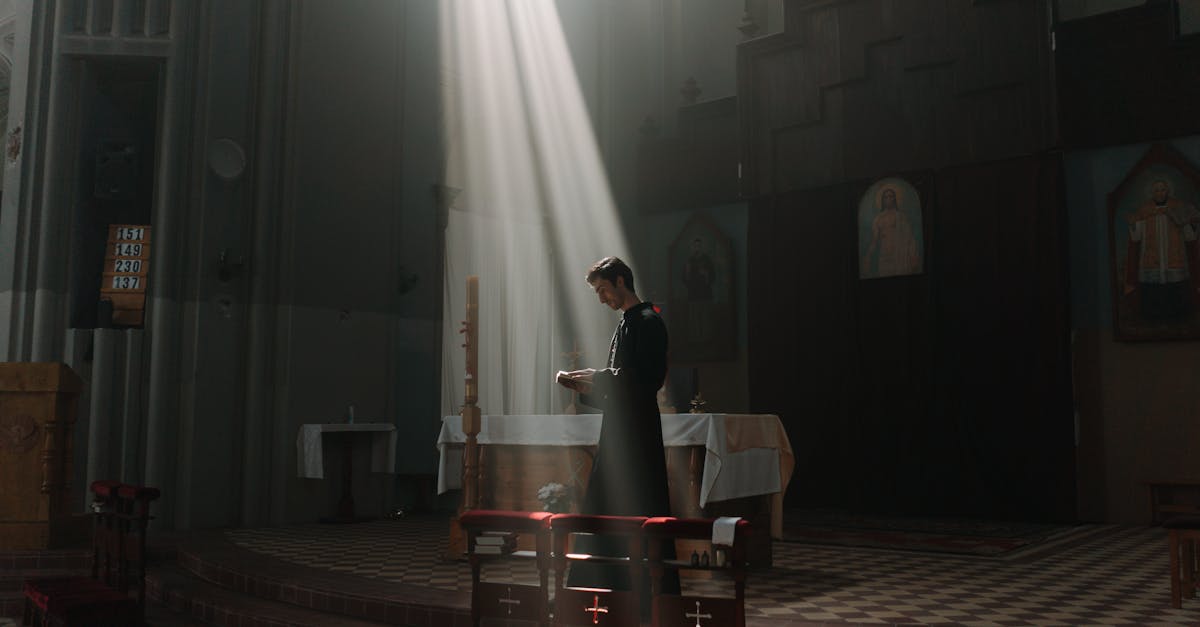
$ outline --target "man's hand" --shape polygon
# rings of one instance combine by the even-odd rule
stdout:
[[[594,369],[583,369],[585,370],[567,371],[559,371],[556,376],[556,382],[566,388],[585,394],[591,393],[592,381],[595,371]]]

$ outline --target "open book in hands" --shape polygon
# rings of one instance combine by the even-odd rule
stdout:
[[[595,370],[590,369],[585,369],[574,371],[558,371],[556,375],[556,382],[566,388],[585,394],[590,393],[592,388],[592,378]]]

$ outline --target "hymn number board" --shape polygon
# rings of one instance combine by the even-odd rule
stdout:
[[[101,300],[111,301],[113,309],[113,323],[124,326],[139,326],[143,324],[151,238],[151,228],[146,225],[109,225],[101,292]]]

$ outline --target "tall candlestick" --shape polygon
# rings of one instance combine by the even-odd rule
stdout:
[[[465,334],[466,360],[465,368],[466,372],[465,398],[466,404],[476,404],[478,399],[478,276],[471,275],[467,277],[467,282]]]
[[[466,349],[465,397],[461,415],[463,431],[466,437],[464,448],[463,487],[464,509],[473,509],[479,506],[479,450],[477,442],[477,436],[481,429],[481,411],[477,405],[478,399],[478,276],[467,276],[466,319],[463,323]]]

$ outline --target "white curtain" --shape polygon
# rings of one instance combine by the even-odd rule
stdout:
[[[446,232],[448,253],[445,265],[443,371],[443,415],[457,414],[464,398],[465,353],[460,322],[465,319],[466,276],[479,276],[479,404],[484,414],[540,414],[561,412],[566,403],[564,391],[553,382],[554,373],[566,365],[557,325],[558,313],[554,282],[554,262],[547,244],[546,225],[451,210]]]
[[[465,316],[465,282],[468,275],[480,276],[479,405],[485,414],[560,413],[570,400],[567,392],[553,383],[554,372],[570,366],[563,354],[578,347],[585,355],[579,366],[603,367],[612,331],[619,316],[600,305],[583,279],[590,263],[611,254],[633,263],[618,219],[591,124],[553,0],[444,0],[439,6],[441,13],[442,68],[447,160],[444,184],[455,192],[446,230],[442,415],[457,414],[463,401],[464,355],[459,327]]]

